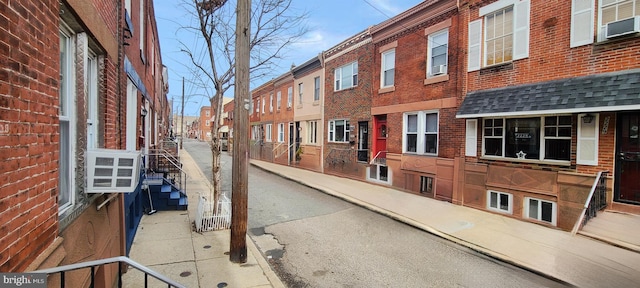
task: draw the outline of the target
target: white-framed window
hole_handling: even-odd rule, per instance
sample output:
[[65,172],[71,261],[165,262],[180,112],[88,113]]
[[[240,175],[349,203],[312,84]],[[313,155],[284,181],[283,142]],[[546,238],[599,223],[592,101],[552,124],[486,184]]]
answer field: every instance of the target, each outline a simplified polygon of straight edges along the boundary
[[434,180],[434,178],[432,177],[424,176],[420,176],[420,188],[419,192],[425,194],[432,194],[434,190],[434,184],[433,186]]
[[254,125],[252,126],[251,135],[251,140],[259,140],[260,138],[260,126],[258,125]]
[[256,101],[255,110],[255,112],[259,114],[260,110],[260,100],[259,97]]
[[302,105],[303,101],[303,83],[298,83],[298,104],[297,104],[298,106]]
[[529,53],[530,0],[501,0],[479,8],[479,16],[482,18],[469,22],[468,26],[468,71],[473,71],[478,70],[483,67],[505,63],[515,60],[527,58]]
[[487,192],[487,209],[503,213],[512,214],[513,208],[513,195],[508,193],[501,192],[489,190]]
[[266,124],[265,127],[265,141],[268,142],[272,142],[272,124]]
[[350,63],[341,67],[335,69],[334,74],[335,72],[334,90],[337,91],[357,86],[358,80],[358,65],[357,61]]
[[140,47],[141,55],[143,55],[143,61],[145,61],[144,59],[144,55],[146,55],[146,51],[144,50],[145,46],[144,44],[145,38],[145,10],[145,0],[140,0],[140,20]]
[[328,133],[328,142],[340,142],[344,143],[349,141],[349,120],[340,119],[338,120],[331,120],[328,122],[329,126]]
[[277,110],[280,110],[282,99],[281,91],[278,91],[277,94],[276,100],[276,104]]
[[534,198],[526,197],[524,199],[524,217],[526,218],[548,223],[555,226],[557,221],[557,206],[555,202],[538,199]]
[[207,127],[210,126],[210,120],[206,120],[206,124],[205,124]]
[[124,0],[125,4],[124,8],[125,8],[127,12],[131,17],[131,0]]
[[609,23],[626,19],[636,16],[640,16],[640,0],[603,0],[599,2],[599,8],[598,10],[600,13],[598,24],[599,24],[599,30],[598,37],[599,41],[606,40],[605,33],[607,24]]
[[314,80],[314,102],[315,102],[319,101],[320,97],[320,77],[315,77]]
[[483,156],[491,156],[520,159],[525,159],[570,162],[571,150],[572,116],[568,115],[555,115],[553,116],[518,118],[489,118],[483,119]]
[[428,37],[427,64],[427,77],[437,76],[438,75],[447,74],[448,60],[448,43],[449,37],[448,28],[429,35]]
[[283,143],[285,138],[285,127],[284,123],[279,123],[278,126],[278,139],[277,139],[279,143]]
[[[272,112],[273,112],[273,93],[271,93],[269,97],[269,111]],[[279,91],[278,93],[280,93]]]
[[60,40],[60,62],[59,113],[59,131],[60,135],[59,160],[58,198],[59,214],[61,214],[73,206],[75,199],[74,159],[75,149],[74,141],[75,137],[75,109],[74,105],[75,91],[74,62],[75,56],[74,45],[74,36],[69,29],[61,27],[59,32]]
[[437,155],[438,151],[438,111],[420,111],[418,112],[410,112],[403,115],[404,120],[403,123],[403,152],[406,153]]
[[262,99],[262,114],[266,113],[265,112],[266,101],[266,97],[263,96]]
[[318,129],[317,125],[317,121],[307,121],[307,129],[308,133],[307,138],[307,142],[310,144],[317,144],[317,133]]
[[287,108],[291,108],[292,107],[293,99],[293,87],[288,87],[288,91],[287,89],[288,95],[287,104]]
[[[139,114],[138,105],[138,90],[134,83],[127,77],[127,90],[126,99],[127,103],[126,110],[126,119],[127,123],[126,128],[126,150],[131,151],[137,151],[137,133],[138,129],[137,118]],[[184,136],[184,131],[181,131],[181,136]]]
[[395,49],[391,49],[386,51],[381,54],[381,88],[394,86],[395,70]]
[[205,112],[206,117],[210,117],[210,112],[211,111],[207,110]]

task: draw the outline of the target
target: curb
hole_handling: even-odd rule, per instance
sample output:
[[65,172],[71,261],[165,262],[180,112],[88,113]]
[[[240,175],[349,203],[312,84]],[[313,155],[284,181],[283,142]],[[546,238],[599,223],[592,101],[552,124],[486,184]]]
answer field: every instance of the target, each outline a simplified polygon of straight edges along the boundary
[[318,187],[280,173],[268,169],[256,163],[250,162],[251,165],[262,170],[290,180],[305,186],[346,201],[369,210],[388,217],[439,237],[470,249],[481,254],[500,261],[514,266],[541,276],[562,284],[573,287],[577,287],[575,284],[567,282],[555,276],[535,269],[508,256],[483,247],[448,234],[409,218],[374,205],[329,189]]

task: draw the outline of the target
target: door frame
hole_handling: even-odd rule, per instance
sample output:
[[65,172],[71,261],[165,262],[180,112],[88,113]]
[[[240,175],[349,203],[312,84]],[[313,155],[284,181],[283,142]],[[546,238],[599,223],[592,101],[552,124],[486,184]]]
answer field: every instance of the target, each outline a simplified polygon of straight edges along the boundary
[[[640,201],[636,201],[625,199],[621,199],[621,187],[623,176],[622,164],[627,161],[632,162],[640,161],[640,159],[635,160],[625,161],[625,153],[640,153],[640,148],[636,151],[631,152],[622,150],[623,140],[623,129],[625,117],[633,115],[636,116],[640,113],[640,111],[632,111],[628,112],[619,112],[616,116],[616,139],[615,160],[614,164],[615,178],[613,190],[613,201],[615,202],[636,205],[640,205]],[[640,132],[637,132],[636,138],[640,141]],[[630,156],[640,158],[640,154]]]

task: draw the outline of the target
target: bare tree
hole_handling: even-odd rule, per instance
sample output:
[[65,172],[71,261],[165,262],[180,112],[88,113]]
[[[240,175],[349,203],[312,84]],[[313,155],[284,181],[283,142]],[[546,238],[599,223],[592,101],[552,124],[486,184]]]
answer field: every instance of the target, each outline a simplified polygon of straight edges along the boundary
[[[205,47],[200,53],[196,52],[197,47],[190,47],[183,43],[182,51],[188,54],[195,69],[192,73],[201,77],[205,87],[213,87],[214,95],[210,98],[213,118],[211,122],[212,136],[211,147],[212,151],[213,197],[214,209],[216,209],[221,190],[220,161],[220,141],[218,133],[223,109],[223,98],[226,92],[234,85],[235,47],[235,1],[221,0],[192,0],[192,7],[195,11],[198,22],[196,27],[183,27],[187,29],[197,30],[203,38]],[[251,14],[251,34],[249,48],[251,52],[250,69],[251,79],[259,79],[269,75],[276,69],[280,60],[288,47],[307,32],[304,22],[307,16],[305,11],[297,13],[291,9],[292,0],[254,0],[252,5]]]

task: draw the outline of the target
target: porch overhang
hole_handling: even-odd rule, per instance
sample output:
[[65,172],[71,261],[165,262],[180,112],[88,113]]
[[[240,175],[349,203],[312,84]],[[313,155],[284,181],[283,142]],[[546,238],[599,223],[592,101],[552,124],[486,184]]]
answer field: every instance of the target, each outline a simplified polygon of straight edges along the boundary
[[456,118],[474,118],[524,116],[532,115],[590,113],[616,111],[640,110],[640,69],[636,69],[609,73],[605,73],[565,79],[476,91],[468,93],[458,111]]

